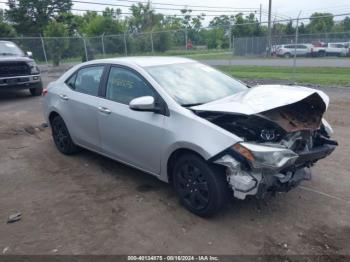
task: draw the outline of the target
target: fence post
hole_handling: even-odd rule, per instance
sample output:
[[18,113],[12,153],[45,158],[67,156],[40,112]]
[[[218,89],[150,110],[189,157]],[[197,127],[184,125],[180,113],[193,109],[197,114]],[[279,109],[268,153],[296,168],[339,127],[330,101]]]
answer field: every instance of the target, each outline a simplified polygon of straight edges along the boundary
[[188,37],[187,26],[185,29],[185,47],[187,52],[188,48],[188,44],[187,46],[188,41]]
[[248,50],[248,37],[245,37],[245,56],[247,56]]
[[232,37],[231,39],[232,33],[232,27],[230,24],[229,31],[229,48],[231,51],[232,47],[232,41],[231,43]]
[[87,47],[85,38],[83,38],[84,47],[85,53],[86,61],[89,61]]
[[154,48],[153,35],[153,31],[151,31],[150,34],[151,44],[151,48],[153,54],[154,52]]
[[101,37],[102,47],[103,56],[105,59],[105,52],[104,37],[105,33],[103,33]]
[[235,37],[236,36],[232,35],[232,56],[236,55],[235,54]]
[[295,81],[296,73],[296,58],[297,54],[296,53],[298,41],[299,31],[299,19],[302,11],[300,11],[298,16],[297,19],[296,29],[295,40],[295,46],[293,62],[293,77]]
[[126,36],[126,32],[124,32],[124,42],[125,56],[129,55],[128,54],[127,45]]
[[40,36],[41,41],[43,50],[44,57],[47,65],[48,65],[47,53],[46,52],[44,40],[42,36]]

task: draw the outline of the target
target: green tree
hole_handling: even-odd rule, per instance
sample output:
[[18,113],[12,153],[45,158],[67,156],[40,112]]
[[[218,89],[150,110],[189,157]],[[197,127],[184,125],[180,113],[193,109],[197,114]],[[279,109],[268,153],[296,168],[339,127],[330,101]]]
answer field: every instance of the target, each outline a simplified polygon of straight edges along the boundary
[[285,34],[288,35],[294,35],[296,32],[296,28],[293,27],[293,22],[291,19],[287,24],[285,28]]
[[0,22],[3,22],[5,19],[5,14],[3,9],[0,9]]
[[299,29],[297,30],[299,30],[299,34],[307,34],[308,32],[306,27],[304,23],[300,23],[299,25]]
[[249,14],[248,16],[244,17],[242,13],[240,13],[235,16],[235,23],[233,33],[236,37],[258,36],[259,36],[263,35],[263,31],[254,13]]
[[[91,37],[96,36],[100,36],[104,34],[108,36],[104,38],[104,45],[106,53],[120,53],[124,52],[124,44],[120,37],[111,37],[108,35],[121,35],[126,29],[126,25],[125,20],[120,19],[120,10],[116,12],[112,9],[108,9],[101,15],[97,15],[90,17],[86,23],[81,27],[81,32],[85,35]],[[88,38],[88,46],[91,50],[92,54],[98,52],[102,53],[102,46],[100,38]]]
[[68,47],[68,38],[66,38],[68,35],[68,31],[65,25],[54,20],[53,20],[45,27],[44,32],[44,36],[49,38],[46,40],[48,48],[48,53],[49,57],[53,60],[53,64],[54,66],[58,66],[62,57],[63,54]]
[[320,33],[331,32],[333,28],[334,24],[334,18],[332,14],[330,13],[319,13],[315,12],[317,13],[312,14],[310,18],[310,22],[307,26],[309,32],[312,33]]
[[51,19],[56,17],[63,13],[69,12],[71,10],[72,4],[71,0],[8,0],[8,4],[9,8],[6,12],[6,16],[8,20],[14,24],[14,26],[19,33],[29,35],[27,34],[35,35],[42,34],[44,29]]
[[163,18],[163,14],[156,14],[154,8],[153,10],[149,1],[147,4],[139,3],[136,5],[132,5],[130,9],[132,13],[132,15],[129,20],[129,23],[130,31],[135,33],[146,32],[152,31],[156,26],[160,24],[160,22]]
[[343,30],[346,31],[350,31],[350,17],[345,17],[343,21],[341,23],[343,27]]
[[17,37],[17,34],[15,29],[10,25],[2,21],[0,21],[0,38],[10,38]]

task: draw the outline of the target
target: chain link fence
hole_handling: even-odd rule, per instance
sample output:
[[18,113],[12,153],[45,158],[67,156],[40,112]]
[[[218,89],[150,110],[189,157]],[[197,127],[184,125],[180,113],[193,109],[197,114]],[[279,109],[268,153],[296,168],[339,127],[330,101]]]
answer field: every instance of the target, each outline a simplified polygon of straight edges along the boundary
[[[211,54],[217,52],[225,52],[234,56],[248,57],[255,56],[259,57],[267,55],[269,42],[266,36],[256,37],[230,37],[230,31],[222,29],[204,29],[196,31],[178,30],[155,32],[114,35],[103,35],[95,37],[29,37],[6,39],[0,39],[15,42],[22,50],[32,52],[34,59],[43,64],[55,64],[55,62],[66,63],[77,63],[96,59],[113,57],[143,55],[182,55]],[[339,33],[307,34],[299,34],[297,40],[299,44],[313,44],[322,42],[327,43],[350,43],[350,32],[341,32]],[[277,46],[296,43],[296,35],[273,35],[271,40],[272,46],[272,53]]]
[[205,54],[209,50],[228,50],[232,43],[228,31],[223,29],[203,29],[195,31],[182,29],[183,30],[175,30],[140,33],[131,33],[116,35],[104,35],[93,37],[25,37],[6,39],[7,38],[0,39],[14,42],[24,51],[28,51],[32,52],[34,59],[40,63],[45,63],[49,64],[54,63],[58,58],[60,63],[79,62],[96,59],[103,58],[124,56],[147,55],[183,55],[195,53],[200,53]]
[[[249,37],[233,38],[233,54],[236,56],[266,56],[268,49],[269,42],[266,36],[260,37]],[[350,47],[346,43],[350,43],[350,32],[341,32],[337,33],[310,34],[299,34],[298,37],[297,44],[311,44],[316,45],[320,43],[344,43],[344,47]],[[282,45],[295,44],[296,42],[296,35],[273,35],[271,40],[272,46],[272,53],[275,53],[277,47]]]

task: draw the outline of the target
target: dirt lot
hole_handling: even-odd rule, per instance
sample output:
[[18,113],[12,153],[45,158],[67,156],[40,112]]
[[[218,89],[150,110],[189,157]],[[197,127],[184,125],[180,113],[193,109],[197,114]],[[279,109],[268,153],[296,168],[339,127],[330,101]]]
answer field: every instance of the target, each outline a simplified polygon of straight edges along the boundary
[[[211,219],[204,219],[194,216],[181,207],[171,187],[148,175],[108,159],[86,151],[71,157],[61,155],[55,148],[51,140],[49,129],[42,128],[43,118],[41,114],[41,98],[31,98],[27,92],[0,92],[0,253],[13,254],[193,254],[277,254],[285,255],[294,254],[350,254],[350,137],[350,89],[324,89],[331,96],[331,105],[327,117],[335,130],[335,136],[341,144],[332,156],[318,164],[314,169],[313,180],[286,194],[282,194],[263,202],[252,199],[244,201],[232,200],[226,211]],[[11,224],[6,224],[7,217],[16,212],[22,212],[22,221]]]

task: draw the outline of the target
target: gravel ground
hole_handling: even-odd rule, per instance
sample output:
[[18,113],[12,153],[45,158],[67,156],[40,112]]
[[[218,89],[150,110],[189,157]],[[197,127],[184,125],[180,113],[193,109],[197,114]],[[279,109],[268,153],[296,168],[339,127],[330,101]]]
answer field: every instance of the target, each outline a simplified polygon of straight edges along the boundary
[[[225,211],[210,219],[199,218],[185,210],[180,204],[171,187],[146,174],[106,158],[87,151],[71,157],[61,155],[54,147],[49,129],[40,127],[44,120],[41,113],[41,98],[30,97],[27,91],[15,92],[0,92],[0,254],[198,254],[278,254],[282,255],[301,254],[331,255],[336,254],[350,255],[350,169],[349,165],[350,145],[349,131],[350,127],[350,89],[334,88],[325,88],[332,101],[326,117],[335,129],[335,137],[341,144],[332,155],[315,166],[312,180],[286,194],[279,194],[274,198],[263,201],[249,199],[244,201],[232,200]],[[7,216],[17,212],[22,212],[22,220],[12,224],[6,224]],[[57,77],[52,73],[51,78]]]

